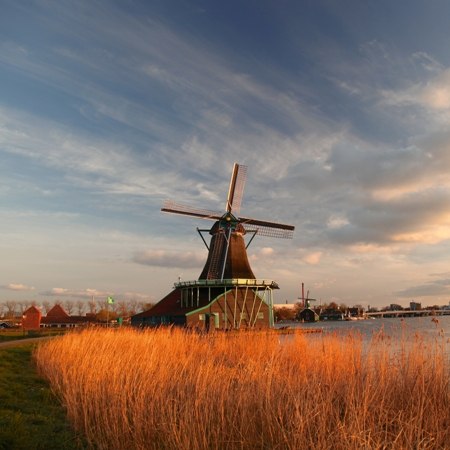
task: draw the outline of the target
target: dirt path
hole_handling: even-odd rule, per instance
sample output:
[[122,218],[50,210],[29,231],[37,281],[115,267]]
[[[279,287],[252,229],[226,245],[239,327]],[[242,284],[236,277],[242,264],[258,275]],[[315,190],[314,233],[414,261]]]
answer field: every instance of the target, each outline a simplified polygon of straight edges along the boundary
[[50,339],[51,339],[55,336],[46,336],[42,337],[29,338],[13,340],[10,341],[0,342],[0,349],[12,347],[15,347],[23,345],[31,344]]

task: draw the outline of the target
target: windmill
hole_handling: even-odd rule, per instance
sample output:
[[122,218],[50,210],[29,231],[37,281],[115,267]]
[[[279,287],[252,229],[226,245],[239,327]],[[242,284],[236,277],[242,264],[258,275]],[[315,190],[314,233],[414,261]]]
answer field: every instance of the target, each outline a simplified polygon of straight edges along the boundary
[[[208,258],[199,279],[218,280],[241,278],[250,279],[256,279],[249,264],[246,250],[255,236],[266,236],[280,238],[292,238],[295,226],[239,216],[248,167],[234,163],[224,212],[220,213],[203,209],[199,209],[171,201],[166,201],[161,210],[165,212],[216,221],[210,230],[197,229],[208,249]],[[201,233],[208,231],[211,237],[209,246]],[[249,242],[245,245],[244,237],[247,233],[252,235]]]
[[312,301],[316,301],[316,299],[310,298],[309,297],[309,290],[307,290],[307,293],[305,298],[304,291],[304,285],[303,281],[301,286],[302,292],[302,297],[298,299],[302,300],[302,304],[303,308],[310,308],[311,306],[310,302]]
[[[178,281],[174,286],[174,290],[161,300],[151,309],[133,316],[131,321],[134,326],[156,326],[172,324],[206,330],[217,329],[263,328],[273,326],[273,289],[279,289],[276,282],[266,279],[256,279],[248,261],[247,248],[256,235],[283,238],[292,238],[294,226],[239,216],[248,167],[234,163],[224,213],[195,208],[171,201],[166,201],[161,209],[163,212],[215,221],[210,229],[197,229],[208,251],[207,260],[198,280],[190,281]],[[202,234],[206,232],[211,235],[209,245]],[[247,233],[252,236],[246,245],[244,238]]]
[[296,320],[299,320],[303,322],[315,322],[319,320],[319,316],[311,307],[311,302],[317,299],[309,298],[309,290],[308,290],[305,298],[304,291],[304,285],[303,281],[301,287],[302,293],[302,298],[298,298],[302,300],[302,309],[298,312],[296,316]]

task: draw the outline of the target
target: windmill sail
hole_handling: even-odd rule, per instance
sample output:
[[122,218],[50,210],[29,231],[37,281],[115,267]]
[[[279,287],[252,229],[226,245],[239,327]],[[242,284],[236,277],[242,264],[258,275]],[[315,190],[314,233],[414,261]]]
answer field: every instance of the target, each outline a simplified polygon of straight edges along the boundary
[[258,235],[263,236],[280,238],[291,239],[295,228],[294,226],[273,222],[265,221],[254,219],[241,217],[240,220],[244,227],[246,231],[256,232]]
[[191,206],[175,202],[171,200],[166,200],[163,205],[160,211],[171,213],[183,215],[205,219],[217,220],[221,218],[222,214],[217,212],[208,210],[191,207]]
[[229,189],[226,206],[226,211],[239,214],[246,180],[247,172],[247,166],[241,165],[234,163]]
[[162,211],[197,218],[212,220],[216,222],[209,231],[211,238],[211,242],[208,248],[209,252],[205,266],[199,279],[255,279],[248,260],[244,238],[245,232],[251,232],[259,236],[264,236],[280,238],[293,238],[294,226],[275,222],[242,217],[238,216],[240,210],[247,173],[247,167],[235,163],[232,171],[226,205],[224,213],[196,208],[173,201],[166,201],[163,206]]

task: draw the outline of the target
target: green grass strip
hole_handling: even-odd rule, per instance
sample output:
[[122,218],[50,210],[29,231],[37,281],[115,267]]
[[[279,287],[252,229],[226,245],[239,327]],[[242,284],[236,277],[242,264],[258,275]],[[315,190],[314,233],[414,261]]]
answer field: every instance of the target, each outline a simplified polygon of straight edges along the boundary
[[20,347],[0,349],[0,450],[53,450],[81,449],[86,448],[72,430],[66,418],[64,409],[52,393],[47,383],[37,375],[31,356],[33,345],[25,345]]

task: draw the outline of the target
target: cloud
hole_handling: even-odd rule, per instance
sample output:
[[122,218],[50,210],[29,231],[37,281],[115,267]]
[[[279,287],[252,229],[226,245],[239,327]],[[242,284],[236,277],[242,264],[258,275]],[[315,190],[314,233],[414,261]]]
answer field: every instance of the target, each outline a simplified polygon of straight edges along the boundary
[[316,252],[310,253],[309,253],[302,258],[303,261],[310,265],[316,265],[320,263],[321,258],[323,254],[321,251]]
[[155,297],[149,294],[132,291],[118,292],[105,291],[89,288],[78,290],[56,287],[46,291],[40,292],[40,295],[48,297],[54,297],[70,299],[78,298],[79,299],[88,299],[103,300],[112,295],[116,301],[123,300],[127,301],[134,300],[141,302],[155,302]]
[[140,302],[153,302],[156,300],[155,296],[147,294],[145,294],[137,292],[124,292],[123,294],[119,294],[117,298],[123,299],[128,301],[129,300],[136,300]]
[[31,291],[35,289],[34,287],[25,285],[23,284],[11,283],[6,285],[0,286],[2,289],[16,291]]
[[411,57],[413,61],[417,62],[425,69],[429,72],[436,73],[440,73],[444,68],[442,64],[431,55],[426,52],[421,51],[413,53]]
[[57,297],[68,297],[85,298],[106,297],[113,293],[105,291],[100,291],[96,289],[89,288],[81,290],[74,290],[66,288],[56,287],[46,291],[40,292],[40,295],[44,296]]
[[260,248],[254,248],[252,252],[248,256],[250,261],[255,263],[258,264],[258,262],[263,261],[273,261],[277,259],[277,254],[273,248],[271,247],[264,247]]
[[450,273],[445,272],[443,273],[438,273],[430,274],[430,277],[436,278],[434,280],[418,285],[407,288],[396,292],[395,294],[400,297],[408,297],[412,298],[417,297],[427,297],[438,296],[448,298],[450,295]]
[[392,106],[407,106],[416,105],[433,110],[442,111],[450,109],[450,67],[442,70],[439,73],[431,78],[426,82],[421,82],[414,84],[403,90],[392,91],[388,90],[381,91],[381,95],[385,103]]
[[444,296],[448,297],[450,293],[450,286],[442,285],[434,283],[430,283],[428,284],[418,285],[401,290],[393,293],[399,297],[407,298],[422,297]]
[[136,253],[132,258],[133,262],[140,264],[151,266],[173,268],[200,268],[206,263],[206,255],[203,253],[196,253],[188,251],[145,250]]

